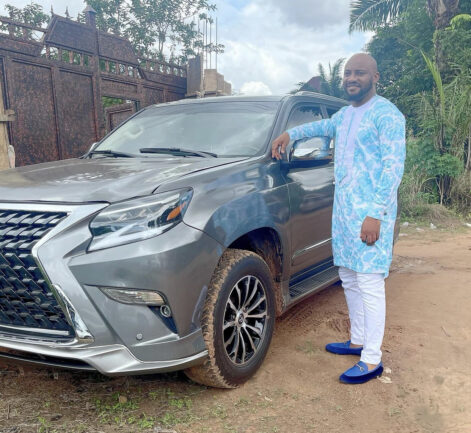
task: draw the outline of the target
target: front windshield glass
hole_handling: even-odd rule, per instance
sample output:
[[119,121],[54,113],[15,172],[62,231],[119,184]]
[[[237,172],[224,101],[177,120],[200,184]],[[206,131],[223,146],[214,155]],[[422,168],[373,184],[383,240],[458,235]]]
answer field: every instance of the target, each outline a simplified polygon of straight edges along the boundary
[[260,153],[264,148],[269,138],[269,133],[273,124],[279,102],[248,102],[229,102],[195,103],[173,105],[149,108],[128,121],[103,140],[96,150],[102,151],[109,150],[144,156],[158,157],[160,154],[140,153],[140,149],[147,148],[171,148],[213,153],[220,157],[254,156]]

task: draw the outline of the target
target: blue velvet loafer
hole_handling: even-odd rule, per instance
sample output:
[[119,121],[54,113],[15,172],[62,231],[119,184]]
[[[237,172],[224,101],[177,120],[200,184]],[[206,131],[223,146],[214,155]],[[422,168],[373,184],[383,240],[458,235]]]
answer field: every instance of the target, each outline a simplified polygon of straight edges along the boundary
[[325,349],[329,352],[342,355],[356,355],[360,356],[363,348],[362,347],[354,348],[350,348],[350,340],[346,341],[347,342],[330,343],[325,346]]
[[383,371],[383,366],[381,361],[374,369],[370,370],[369,371],[367,366],[364,362],[360,361],[342,374],[339,378],[341,382],[349,384],[357,384],[364,383],[368,381],[381,375]]

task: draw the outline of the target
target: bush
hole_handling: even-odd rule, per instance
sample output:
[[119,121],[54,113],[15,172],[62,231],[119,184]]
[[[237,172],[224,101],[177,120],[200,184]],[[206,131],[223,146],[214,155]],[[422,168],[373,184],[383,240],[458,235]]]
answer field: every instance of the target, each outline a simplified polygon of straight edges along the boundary
[[469,213],[471,213],[471,171],[466,171],[454,180],[452,184],[450,194],[451,202],[451,206],[458,212],[465,215],[465,216]]
[[438,193],[434,190],[429,178],[428,179],[424,173],[420,173],[418,170],[414,172],[406,172],[403,177],[399,190],[399,197],[401,209],[401,217],[406,218],[416,218],[425,217],[428,213],[430,204],[438,202]]

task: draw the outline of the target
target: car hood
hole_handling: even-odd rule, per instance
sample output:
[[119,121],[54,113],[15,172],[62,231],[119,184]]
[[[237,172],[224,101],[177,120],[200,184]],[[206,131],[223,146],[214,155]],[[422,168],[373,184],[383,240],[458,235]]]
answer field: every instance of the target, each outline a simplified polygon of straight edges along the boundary
[[240,161],[247,158],[198,158],[188,157],[184,158],[164,157],[134,158],[115,158],[107,157],[90,159],[71,159],[40,164],[0,171],[0,202],[36,202],[40,201],[77,203],[92,202],[115,202],[129,198],[150,194],[160,185],[166,181],[211,168]]

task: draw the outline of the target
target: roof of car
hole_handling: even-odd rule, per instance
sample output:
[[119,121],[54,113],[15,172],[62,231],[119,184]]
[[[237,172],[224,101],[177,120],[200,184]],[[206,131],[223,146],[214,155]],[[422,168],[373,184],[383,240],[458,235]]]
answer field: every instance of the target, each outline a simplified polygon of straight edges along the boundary
[[280,102],[285,99],[295,98],[295,99],[299,98],[306,99],[306,97],[316,99],[325,102],[330,102],[336,105],[344,105],[348,103],[345,100],[331,96],[314,92],[302,91],[295,94],[281,95],[255,96],[216,96],[204,98],[190,99],[185,99],[156,105],[160,106],[165,105],[171,105],[212,102],[225,102],[229,101],[234,102]]

